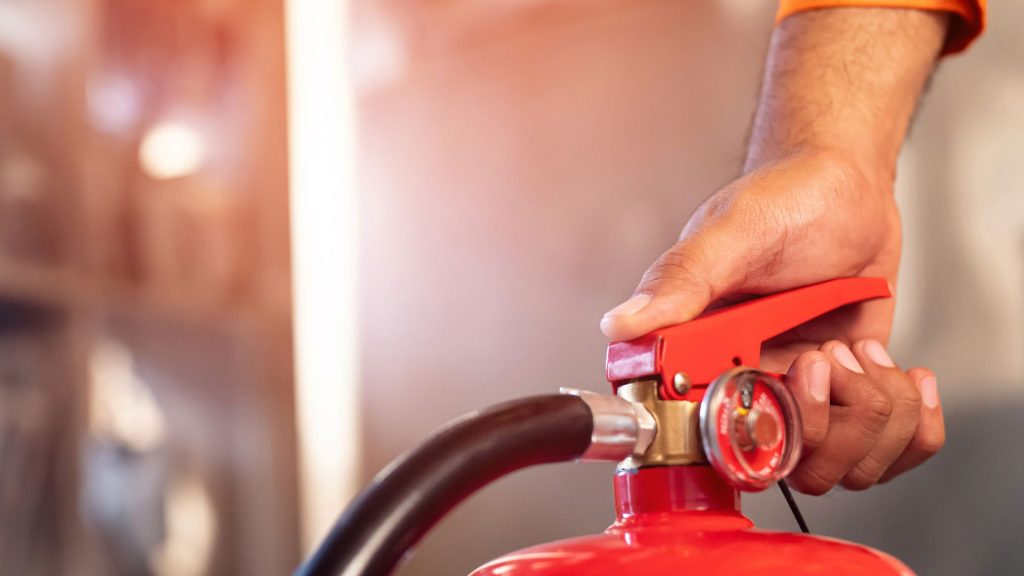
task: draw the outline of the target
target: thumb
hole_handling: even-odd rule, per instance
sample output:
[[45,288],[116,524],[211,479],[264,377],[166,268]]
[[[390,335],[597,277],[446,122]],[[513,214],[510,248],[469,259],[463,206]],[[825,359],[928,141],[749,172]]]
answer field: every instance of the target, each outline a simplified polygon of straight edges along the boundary
[[607,337],[614,341],[633,339],[659,328],[691,320],[705,310],[709,304],[734,290],[746,272],[745,262],[749,262],[752,250],[745,231],[737,230],[727,223],[718,223],[683,238],[662,255],[645,273],[639,285],[630,299],[606,313],[601,321],[601,329]]

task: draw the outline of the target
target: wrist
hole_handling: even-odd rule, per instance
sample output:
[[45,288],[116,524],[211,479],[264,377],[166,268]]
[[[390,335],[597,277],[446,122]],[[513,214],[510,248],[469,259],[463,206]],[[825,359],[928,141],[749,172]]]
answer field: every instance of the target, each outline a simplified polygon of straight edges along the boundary
[[824,181],[838,183],[843,182],[858,190],[866,191],[876,191],[891,195],[895,178],[894,163],[883,157],[846,144],[821,141],[813,141],[783,148],[775,147],[757,149],[751,148],[744,166],[744,174],[760,170],[771,170],[775,167],[788,166],[801,166],[814,172],[815,177]]
[[852,158],[866,169],[894,175],[897,157],[916,104],[939,53],[945,33],[946,16],[917,10],[837,8],[800,13],[785,19],[773,34],[759,103],[751,129],[745,172],[803,151],[829,151]]
[[896,155],[879,153],[878,149],[867,144],[862,145],[852,141],[844,141],[838,138],[828,138],[822,137],[791,144],[779,144],[749,143],[743,167],[743,175],[794,159],[812,160],[816,164],[821,166],[822,171],[840,173],[854,173],[877,184],[887,182],[891,185],[895,178]]

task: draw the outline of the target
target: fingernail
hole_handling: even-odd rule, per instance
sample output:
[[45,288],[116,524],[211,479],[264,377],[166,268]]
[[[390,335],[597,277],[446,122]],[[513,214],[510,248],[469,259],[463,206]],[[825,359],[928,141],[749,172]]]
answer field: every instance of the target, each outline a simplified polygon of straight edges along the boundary
[[829,390],[830,364],[826,361],[819,361],[811,364],[807,369],[806,376],[808,387],[808,391],[813,400],[819,403],[824,403],[828,401]]
[[649,304],[652,298],[650,294],[641,293],[635,295],[626,301],[606,313],[604,317],[623,315],[632,315],[637,313]]
[[831,353],[832,356],[839,364],[852,371],[863,374],[864,373],[863,369],[854,356],[851,350],[844,344],[838,344],[832,348]]
[[920,391],[923,404],[930,409],[935,409],[938,405],[938,401],[937,382],[935,377],[931,376],[927,376],[920,381]]
[[866,355],[875,363],[881,366],[890,367],[894,367],[895,365],[891,358],[881,343],[872,339],[870,339],[865,341],[863,348]]

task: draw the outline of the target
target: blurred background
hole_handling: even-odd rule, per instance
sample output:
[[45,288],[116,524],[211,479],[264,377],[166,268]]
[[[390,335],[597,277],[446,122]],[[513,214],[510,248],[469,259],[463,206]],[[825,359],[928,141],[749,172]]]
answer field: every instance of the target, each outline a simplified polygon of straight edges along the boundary
[[[448,419],[498,401],[568,386],[606,392],[599,315],[629,295],[646,266],[672,242],[698,202],[738,174],[775,9],[773,2],[636,0],[480,2],[461,0],[3,0],[0,4],[0,572],[15,574],[203,575],[289,573],[358,487]],[[865,543],[893,553],[923,575],[1006,574],[1024,571],[1017,545],[1024,530],[1024,418],[1024,185],[1018,174],[1024,152],[1024,3],[992,4],[989,30],[967,54],[942,61],[904,151],[896,189],[907,233],[892,354],[904,365],[928,365],[938,373],[949,437],[946,449],[925,466],[884,487],[799,499],[813,531]],[[462,506],[425,539],[400,574],[463,574],[492,557],[533,543],[603,530],[612,520],[611,466],[588,464],[525,471],[489,487]],[[795,529],[780,494],[745,496],[746,512],[766,528]]]

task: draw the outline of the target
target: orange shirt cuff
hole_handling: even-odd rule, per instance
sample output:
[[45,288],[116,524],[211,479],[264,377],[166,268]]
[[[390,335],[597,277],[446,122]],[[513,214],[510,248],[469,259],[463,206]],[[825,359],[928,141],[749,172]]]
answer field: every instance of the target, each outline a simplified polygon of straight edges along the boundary
[[808,10],[839,7],[881,7],[917,9],[950,12],[952,17],[942,55],[954,54],[965,50],[984,31],[987,11],[986,0],[781,0],[776,19],[776,23],[793,14]]

